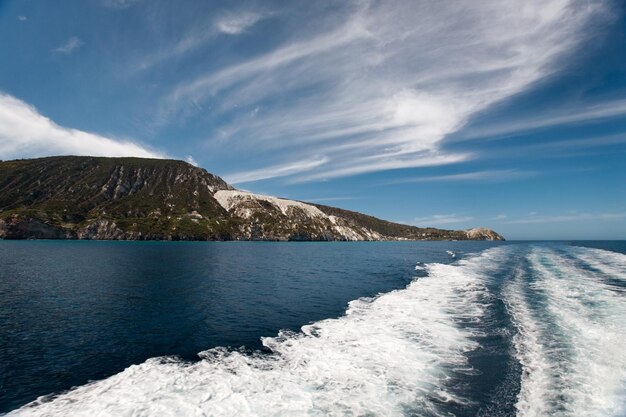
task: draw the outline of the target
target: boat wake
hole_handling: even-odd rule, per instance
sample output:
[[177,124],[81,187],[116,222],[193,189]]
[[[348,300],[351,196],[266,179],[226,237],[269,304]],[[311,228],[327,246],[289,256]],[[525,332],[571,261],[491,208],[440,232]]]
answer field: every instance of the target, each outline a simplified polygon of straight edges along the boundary
[[428,276],[417,278],[404,289],[350,302],[344,316],[306,325],[298,333],[286,332],[262,340],[269,353],[214,348],[201,353],[202,360],[190,364],[173,358],[153,358],[104,380],[91,383],[53,397],[41,398],[13,412],[9,416],[267,416],[399,416],[410,415],[433,416],[465,415],[462,410],[476,410],[476,399],[460,388],[482,370],[471,366],[470,356],[480,349],[488,327],[486,318],[497,301],[506,303],[513,358],[522,368],[514,406],[518,416],[617,416],[626,414],[626,356],[622,347],[626,337],[626,299],[604,278],[624,278],[626,255],[581,248],[513,245],[491,249],[449,265],[439,264],[419,265]]
[[[621,292],[603,280],[605,272],[614,273],[626,263],[626,256],[601,250],[581,248],[563,248],[559,250],[536,247],[531,249],[518,266],[505,292],[505,298],[517,329],[515,344],[518,358],[523,367],[521,389],[517,406],[519,416],[626,416],[626,355],[623,344],[626,339],[626,300]],[[584,262],[589,262],[588,267],[584,267]]]

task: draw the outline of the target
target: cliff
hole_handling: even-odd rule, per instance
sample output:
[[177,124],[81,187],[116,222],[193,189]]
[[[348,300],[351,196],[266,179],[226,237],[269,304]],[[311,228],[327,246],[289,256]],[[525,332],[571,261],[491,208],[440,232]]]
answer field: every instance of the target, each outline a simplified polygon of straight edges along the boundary
[[428,240],[504,240],[496,232],[482,228],[460,231],[416,227],[389,222],[359,213],[332,207],[254,194],[234,189],[219,177],[182,161],[133,158],[77,157],[69,156],[0,162],[0,238],[9,239],[43,238],[50,239],[177,240],[396,240],[405,239]]

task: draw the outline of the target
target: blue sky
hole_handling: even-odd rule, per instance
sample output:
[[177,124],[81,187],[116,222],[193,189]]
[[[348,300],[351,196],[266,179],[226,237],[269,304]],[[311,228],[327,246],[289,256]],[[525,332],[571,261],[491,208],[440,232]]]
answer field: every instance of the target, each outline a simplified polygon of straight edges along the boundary
[[626,239],[626,9],[621,1],[530,0],[525,2],[369,1],[324,2],[103,0],[45,2],[30,0],[0,1],[0,160],[63,154],[119,156],[126,155],[186,159],[246,190],[342,207],[409,224],[457,229],[481,226],[492,227],[510,239]]

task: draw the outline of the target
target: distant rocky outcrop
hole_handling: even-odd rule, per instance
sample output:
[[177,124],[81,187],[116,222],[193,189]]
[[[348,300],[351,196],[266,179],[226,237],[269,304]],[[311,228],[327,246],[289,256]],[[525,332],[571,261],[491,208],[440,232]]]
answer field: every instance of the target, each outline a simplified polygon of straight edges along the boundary
[[501,236],[488,229],[480,228],[463,231],[422,228],[389,222],[359,213],[332,207],[249,193],[235,189],[218,177],[183,161],[134,158],[114,158],[65,156],[0,162],[0,239],[96,239],[119,240],[422,240],[504,240]]
[[468,239],[475,240],[504,240],[501,236],[492,230],[481,227],[470,229],[465,231]]

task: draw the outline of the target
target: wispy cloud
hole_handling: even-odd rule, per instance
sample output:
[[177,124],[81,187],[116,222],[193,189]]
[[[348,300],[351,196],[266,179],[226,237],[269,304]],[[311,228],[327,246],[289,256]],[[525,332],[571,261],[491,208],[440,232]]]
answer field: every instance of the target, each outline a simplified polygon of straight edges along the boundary
[[12,96],[0,93],[0,158],[5,159],[59,155],[123,156],[129,156],[161,158],[163,155],[131,141],[112,138],[60,126],[41,114],[32,106]]
[[425,151],[423,152],[415,152],[408,155],[377,155],[357,157],[342,164],[333,163],[329,164],[330,159],[326,161],[328,168],[312,173],[304,173],[289,180],[290,183],[298,183],[332,179],[333,178],[362,174],[370,172],[404,168],[412,168],[438,166],[456,163],[469,160],[472,156],[468,154],[455,154],[439,152]]
[[273,13],[262,10],[240,10],[238,11],[233,11],[220,15],[218,18],[197,24],[186,31],[180,38],[173,42],[163,45],[157,51],[141,57],[138,60],[131,69],[131,73],[147,70],[155,66],[176,58],[182,57],[189,53],[200,48],[205,45],[218,39],[220,35],[235,35],[242,34],[260,21],[273,15]]
[[77,49],[79,48],[85,43],[77,37],[71,37],[66,41],[62,44],[53,50],[53,52],[65,54],[69,54],[73,53]]
[[224,179],[230,183],[234,184],[252,182],[270,178],[281,177],[287,176],[309,170],[322,165],[327,162],[327,158],[321,157],[315,157],[311,159],[298,161],[289,163],[266,167],[261,169],[242,172],[225,175]]
[[500,136],[505,136],[553,127],[571,124],[570,125],[593,122],[615,117],[623,117],[626,113],[626,100],[620,99],[591,105],[581,106],[561,109],[550,113],[543,113],[539,116],[534,116],[530,118],[523,118],[500,124],[492,124],[487,127],[472,129],[468,129],[463,135],[457,138],[466,140],[480,138]]
[[358,197],[324,197],[320,198],[313,198],[303,199],[302,201],[317,203],[323,202],[344,201],[361,199]]
[[[181,83],[164,98],[156,118],[160,124],[198,111],[194,103],[212,103],[211,113],[232,145],[252,149],[266,156],[270,166],[281,163],[277,158],[271,162],[271,155],[286,155],[295,160],[308,160],[313,155],[323,155],[328,159],[325,163],[288,174],[304,180],[315,180],[382,170],[455,163],[468,160],[472,155],[447,153],[442,139],[463,128],[472,117],[492,105],[527,89],[559,68],[559,59],[584,40],[583,28],[594,17],[600,15],[601,3],[592,2],[583,7],[573,0],[534,0],[523,4],[496,1],[449,4],[445,2],[360,2],[332,17],[319,17],[319,32],[298,33],[264,54]],[[242,108],[253,108],[263,105],[263,116],[251,118]]]
[[198,166],[198,164],[195,159],[194,159],[192,155],[187,155],[187,158],[186,156],[185,161],[194,166]]
[[411,224],[422,227],[425,227],[433,225],[443,225],[448,224],[461,223],[471,221],[475,218],[471,216],[466,216],[454,214],[435,214],[430,216],[424,217],[420,217],[414,218],[411,222]]
[[[620,134],[601,136],[597,136],[574,139],[559,140],[550,142],[518,146],[509,152],[519,155],[526,154],[530,154],[538,156],[544,155],[549,157],[559,155],[561,151],[583,149],[593,147],[599,147],[617,145],[626,143],[626,134]],[[507,151],[500,151],[500,155],[506,155]]]
[[140,0],[103,0],[102,4],[106,7],[114,9],[123,10],[128,8],[139,1]]
[[267,16],[267,14],[258,12],[249,11],[230,13],[220,17],[215,23],[216,28],[222,33],[232,35],[236,35],[242,33],[254,25],[262,19]]
[[487,170],[463,173],[435,176],[427,176],[404,178],[387,182],[387,184],[419,183],[423,182],[455,182],[459,181],[480,182],[500,182],[531,177],[539,174],[533,171],[524,171],[513,169],[508,169],[506,170]]
[[27,16],[21,15],[19,15],[18,18],[18,20],[23,22],[28,20]]
[[598,221],[616,221],[626,220],[626,212],[616,213],[569,213],[561,215],[537,216],[536,213],[530,217],[517,219],[506,222],[512,224],[536,224],[560,222],[568,222],[591,221],[593,220]]

